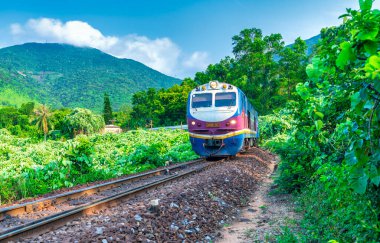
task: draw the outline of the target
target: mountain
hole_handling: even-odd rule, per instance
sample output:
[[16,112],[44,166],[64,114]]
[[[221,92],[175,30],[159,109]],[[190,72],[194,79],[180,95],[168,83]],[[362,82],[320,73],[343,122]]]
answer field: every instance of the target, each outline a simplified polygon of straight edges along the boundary
[[103,99],[105,91],[109,94],[113,109],[117,109],[123,104],[130,104],[133,93],[150,88],[168,88],[182,81],[165,75],[131,59],[119,59],[93,48],[77,47],[65,44],[41,43],[27,43],[0,49],[0,105],[17,105],[28,100],[49,105],[54,108],[65,107],[83,107],[98,111],[103,110]]
[[308,48],[307,49],[307,54],[310,55],[312,53],[314,45],[318,43],[319,39],[321,39],[321,35],[319,34],[317,35],[305,40],[306,44]]
[[[306,53],[308,55],[310,55],[312,52],[314,47],[318,42],[321,37],[321,35],[319,34],[317,35],[312,37],[308,39],[304,40],[307,46]],[[293,43],[288,45],[285,47],[290,47],[295,44]]]

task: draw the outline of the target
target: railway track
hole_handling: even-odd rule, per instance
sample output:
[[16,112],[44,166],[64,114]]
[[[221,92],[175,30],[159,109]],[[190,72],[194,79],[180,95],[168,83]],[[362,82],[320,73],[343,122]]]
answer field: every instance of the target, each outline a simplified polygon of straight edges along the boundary
[[69,192],[30,202],[0,209],[0,242],[4,242],[13,241],[29,235],[46,232],[59,226],[75,218],[109,206],[116,205],[121,201],[135,196],[140,193],[160,186],[206,169],[215,164],[211,162],[205,162],[201,159],[159,169],[136,175]]

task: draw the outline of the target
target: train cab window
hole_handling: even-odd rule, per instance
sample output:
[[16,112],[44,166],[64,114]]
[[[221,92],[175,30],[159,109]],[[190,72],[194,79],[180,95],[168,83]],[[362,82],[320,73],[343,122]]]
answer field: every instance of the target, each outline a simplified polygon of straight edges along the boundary
[[212,93],[204,93],[202,94],[194,94],[192,97],[192,102],[191,107],[194,108],[211,107],[212,105]]
[[227,92],[223,93],[216,93],[215,98],[215,107],[232,106],[236,106],[236,93],[234,92]]

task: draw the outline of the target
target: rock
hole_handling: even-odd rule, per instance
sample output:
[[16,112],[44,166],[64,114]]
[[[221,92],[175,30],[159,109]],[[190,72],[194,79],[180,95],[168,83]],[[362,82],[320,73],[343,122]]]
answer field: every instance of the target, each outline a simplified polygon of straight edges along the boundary
[[183,234],[179,233],[178,236],[180,239],[184,239],[185,238]]
[[107,243],[109,242],[105,239],[102,239],[102,243]]
[[197,215],[195,214],[193,214],[192,217],[193,220],[197,219]]
[[194,231],[190,229],[183,231],[187,234],[191,234],[195,232]]
[[239,221],[242,222],[249,222],[252,220],[245,218],[240,218]]
[[250,208],[246,210],[249,212],[257,212],[257,210],[255,209]]
[[189,222],[187,219],[185,219],[181,221],[182,225],[186,226],[187,224],[188,226]]
[[160,199],[155,199],[150,201],[150,206],[152,206],[157,207],[159,204]]
[[212,240],[210,236],[206,236],[204,239],[206,240],[204,241],[211,242],[212,242]]
[[143,221],[142,220],[142,217],[138,214],[137,213],[134,217],[135,220],[139,222]]
[[151,200],[150,203],[149,211],[153,213],[156,213],[156,216],[158,216],[160,212],[159,203],[160,199],[153,199],[155,200]]
[[170,207],[173,208],[179,208],[179,206],[173,202],[171,204],[170,202]]
[[101,227],[96,227],[96,234],[101,235],[103,234],[103,228]]
[[170,227],[170,230],[176,232],[179,228],[180,227],[176,226],[173,222]]

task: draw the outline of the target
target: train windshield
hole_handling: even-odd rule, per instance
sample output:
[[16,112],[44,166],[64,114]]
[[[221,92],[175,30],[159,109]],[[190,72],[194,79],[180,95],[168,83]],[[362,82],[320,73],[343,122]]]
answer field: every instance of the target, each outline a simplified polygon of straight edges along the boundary
[[215,107],[221,107],[226,106],[230,107],[231,106],[235,106],[236,104],[236,93],[234,92],[228,92],[224,93],[216,93],[215,96]]
[[212,93],[203,93],[201,94],[194,94],[192,97],[192,103],[191,107],[194,108],[211,107],[212,103]]

